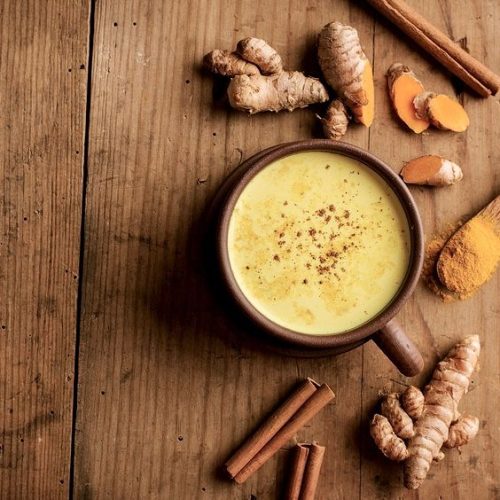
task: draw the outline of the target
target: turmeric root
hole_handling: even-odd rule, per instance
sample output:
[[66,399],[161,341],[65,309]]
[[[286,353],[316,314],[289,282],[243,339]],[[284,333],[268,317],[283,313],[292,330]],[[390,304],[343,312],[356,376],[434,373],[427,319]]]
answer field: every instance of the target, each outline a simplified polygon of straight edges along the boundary
[[397,436],[403,439],[408,439],[414,435],[413,423],[411,418],[402,408],[399,401],[398,394],[392,393],[384,397],[381,403],[381,412],[388,420]]
[[236,75],[243,74],[251,75],[260,73],[258,67],[251,63],[244,60],[236,53],[225,50],[216,49],[204,56],[203,61],[203,65],[209,70],[219,75],[232,77]]
[[277,112],[283,110],[293,111],[298,108],[302,108],[314,103],[320,103],[328,100],[328,94],[324,86],[318,79],[307,77],[301,72],[284,71],[284,72],[268,76],[258,75],[237,75],[231,81],[227,90],[230,105],[236,109],[249,112],[251,114],[264,111],[272,111]]
[[354,120],[368,127],[372,124],[374,116],[374,89],[372,67],[361,47],[357,31],[352,27],[336,22],[332,22],[323,27],[318,40],[318,55],[319,63],[327,83],[334,89],[341,100],[352,112]]
[[326,89],[318,79],[307,77],[302,72],[292,71],[283,71],[281,58],[278,53],[263,40],[256,38],[247,38],[239,41],[236,54],[223,50],[215,50],[204,57],[204,65],[215,73],[233,77],[228,87],[227,92],[230,105],[237,110],[246,111],[251,114],[263,111],[272,111],[277,112],[283,110],[293,111],[298,108],[302,108],[314,103],[319,103],[327,101],[329,97]]
[[376,444],[385,456],[391,460],[396,461],[402,461],[408,459],[408,451],[403,440],[397,436],[387,418],[379,414],[375,414],[371,422],[370,429],[370,433]]
[[[407,445],[396,435],[397,431],[386,417],[376,414],[371,423],[370,432],[375,442],[385,456],[393,460],[404,461],[404,481],[406,488],[417,489],[425,478],[432,462],[442,460],[444,455],[440,448],[444,446],[449,448],[464,445],[478,433],[479,421],[474,417],[459,417],[457,407],[462,396],[467,392],[472,374],[476,366],[480,350],[479,336],[473,335],[457,343],[436,367],[429,383],[424,390],[423,410],[421,410],[419,391],[415,388],[408,388],[400,398],[404,406],[412,413],[414,422],[414,435],[410,437]],[[382,405],[382,413],[386,409]]]
[[460,181],[463,177],[463,173],[460,167],[456,164],[448,160],[436,155],[427,155],[413,159],[406,163],[401,172],[404,182],[408,184],[414,184],[427,185],[439,187],[448,186]]
[[387,73],[387,78],[389,94],[395,111],[400,119],[415,133],[420,133],[426,130],[431,124],[428,120],[417,117],[413,103],[414,98],[425,90],[422,84],[408,67],[400,63],[392,64]]
[[349,119],[347,111],[345,107],[341,101],[336,99],[331,102],[324,117],[316,115],[322,124],[324,133],[328,139],[337,140],[344,136],[347,130],[349,122]]
[[461,416],[457,421],[450,426],[448,438],[443,446],[450,448],[463,446],[476,436],[479,429],[479,420],[477,417],[469,416]]
[[256,65],[264,75],[279,73],[283,71],[282,61],[280,56],[276,50],[274,49],[263,40],[258,38],[249,37],[240,41],[237,46],[237,51],[243,59]]
[[400,400],[402,407],[410,417],[412,420],[416,420],[422,414],[424,403],[424,396],[422,392],[417,388],[413,386],[409,386],[401,395]]
[[405,464],[405,485],[412,490],[418,488],[426,476],[433,458],[438,455],[441,447],[448,438],[449,428],[456,414],[458,404],[461,398],[468,390],[470,379],[476,365],[480,350],[479,338],[476,334],[465,339],[454,346],[443,361],[438,363],[431,380],[425,391],[425,401],[423,413],[416,423],[415,430],[415,435],[410,441],[408,447],[409,457]]
[[463,132],[469,127],[469,119],[466,112],[459,102],[443,94],[437,95],[431,92],[422,92],[414,98],[413,103],[417,117],[429,121],[436,127],[443,130],[449,130],[457,132]]

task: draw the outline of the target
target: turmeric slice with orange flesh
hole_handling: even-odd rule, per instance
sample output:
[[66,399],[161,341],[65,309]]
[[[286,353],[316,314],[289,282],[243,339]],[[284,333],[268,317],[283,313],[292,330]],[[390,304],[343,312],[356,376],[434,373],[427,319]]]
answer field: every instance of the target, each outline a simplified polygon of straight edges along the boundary
[[413,159],[406,163],[401,172],[401,175],[405,183],[410,184],[426,185],[438,187],[449,186],[459,181],[463,178],[463,174],[459,165],[437,155],[427,155]]
[[424,131],[430,126],[430,122],[426,119],[417,117],[413,103],[414,98],[425,91],[421,82],[417,78],[414,73],[410,68],[400,63],[392,64],[387,73],[387,78],[389,94],[395,111],[399,118],[414,132],[418,134]]
[[433,126],[443,130],[448,130],[456,132],[463,132],[469,127],[469,118],[465,110],[459,102],[446,95],[441,94],[437,95],[431,92],[423,92],[414,98],[413,103],[417,117],[429,120]]
[[374,108],[375,95],[374,88],[373,73],[371,63],[366,59],[364,68],[361,79],[361,85],[364,90],[366,97],[367,104],[351,107],[353,115],[355,121],[362,124],[367,127],[370,127],[373,122],[375,109]]

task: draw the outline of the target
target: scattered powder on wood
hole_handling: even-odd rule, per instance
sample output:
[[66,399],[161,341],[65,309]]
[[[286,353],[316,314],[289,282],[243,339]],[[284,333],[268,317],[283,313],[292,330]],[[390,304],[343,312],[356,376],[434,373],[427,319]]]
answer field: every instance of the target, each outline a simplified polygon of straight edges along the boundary
[[448,240],[457,230],[461,226],[462,222],[460,221],[453,225],[449,224],[443,231],[433,236],[427,244],[422,272],[422,279],[429,289],[445,302],[450,302],[458,299],[459,297],[454,293],[445,288],[440,281],[436,271],[436,265],[441,251]]

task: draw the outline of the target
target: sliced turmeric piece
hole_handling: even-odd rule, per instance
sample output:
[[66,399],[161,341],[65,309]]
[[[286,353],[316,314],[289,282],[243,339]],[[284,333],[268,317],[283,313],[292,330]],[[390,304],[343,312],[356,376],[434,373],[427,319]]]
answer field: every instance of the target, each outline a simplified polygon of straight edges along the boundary
[[374,86],[373,73],[371,64],[368,59],[366,59],[364,68],[361,79],[361,85],[364,90],[367,102],[363,105],[352,108],[353,116],[355,121],[362,124],[367,127],[370,127],[373,122],[375,109],[374,108],[375,97]]
[[323,27],[320,33],[318,41],[318,60],[324,76],[327,82],[335,91],[342,102],[350,109],[355,120],[368,127],[372,124],[374,116],[374,91],[372,67],[361,46],[357,31],[351,27],[338,22],[332,22]]
[[413,103],[417,117],[429,120],[435,127],[444,130],[449,130],[457,132],[463,132],[469,127],[469,118],[465,110],[460,103],[446,95],[441,94],[437,95],[431,92],[423,92],[414,98]]
[[463,173],[459,165],[437,155],[426,155],[414,159],[407,162],[401,171],[401,175],[405,183],[410,184],[429,185],[439,187],[448,186],[460,181],[463,177]]
[[392,64],[387,73],[387,78],[389,94],[395,111],[400,119],[415,133],[420,133],[426,130],[430,126],[430,122],[426,119],[417,117],[413,103],[414,98],[425,91],[421,82],[417,78],[414,73],[410,68],[400,63]]

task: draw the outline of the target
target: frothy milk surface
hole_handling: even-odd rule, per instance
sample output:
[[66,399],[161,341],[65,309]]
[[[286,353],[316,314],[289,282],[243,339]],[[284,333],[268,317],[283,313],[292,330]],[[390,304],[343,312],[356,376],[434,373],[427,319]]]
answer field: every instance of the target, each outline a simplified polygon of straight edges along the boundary
[[280,159],[258,173],[243,190],[236,204],[229,223],[228,245],[230,265],[238,285],[253,306],[273,322],[297,332],[316,335],[345,332],[369,321],[388,305],[397,293],[405,277],[409,262],[410,235],[406,216],[395,194],[382,178],[358,161],[337,153],[323,152],[302,152]]

